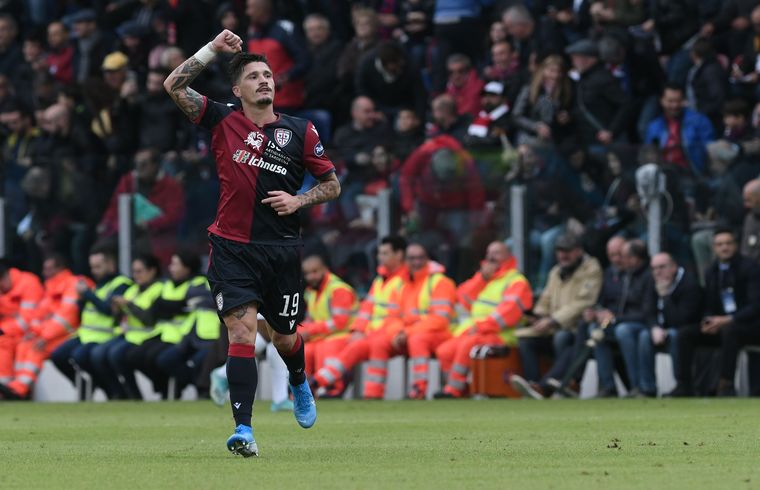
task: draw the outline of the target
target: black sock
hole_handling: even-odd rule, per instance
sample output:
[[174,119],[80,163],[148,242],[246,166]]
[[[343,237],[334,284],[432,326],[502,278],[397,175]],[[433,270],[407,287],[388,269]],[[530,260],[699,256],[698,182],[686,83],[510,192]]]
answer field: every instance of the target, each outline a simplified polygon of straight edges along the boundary
[[254,346],[246,344],[230,344],[226,368],[232,411],[236,426],[241,424],[251,426],[251,420],[254,400],[257,387],[258,377],[257,367],[254,355]]
[[304,346],[303,341],[299,333],[297,335],[295,344],[289,353],[285,354],[280,351],[280,354],[289,371],[289,383],[294,386],[298,386],[306,380],[304,371],[305,367]]

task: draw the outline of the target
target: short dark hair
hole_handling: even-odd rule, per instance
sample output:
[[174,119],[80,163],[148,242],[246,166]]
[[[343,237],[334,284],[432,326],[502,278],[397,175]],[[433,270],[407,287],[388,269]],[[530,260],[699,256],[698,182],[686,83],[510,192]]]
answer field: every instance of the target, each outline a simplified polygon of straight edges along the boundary
[[158,275],[162,274],[161,273],[161,264],[159,260],[156,256],[149,254],[137,254],[132,260],[132,262],[139,261],[143,263],[146,268],[156,270]]
[[257,62],[261,62],[269,65],[267,58],[264,54],[256,53],[249,53],[239,52],[234,55],[230,61],[228,67],[230,77],[233,83],[237,83],[245,67],[250,63]]
[[749,106],[745,100],[740,98],[736,98],[726,101],[723,105],[722,109],[722,113],[725,117],[726,115],[747,117],[750,113]]
[[662,96],[667,90],[676,91],[677,91],[681,93],[681,95],[684,95],[685,91],[683,85],[673,81],[668,81],[663,87],[661,94]]
[[95,255],[102,254],[107,260],[111,260],[116,262],[118,257],[118,252],[116,247],[109,243],[107,244],[99,244],[92,247],[89,253],[90,256]]
[[45,255],[43,261],[51,260],[55,263],[58,268],[67,268],[69,265],[69,261],[66,256],[59,252],[52,252]]
[[711,58],[715,56],[715,50],[713,44],[711,40],[706,38],[698,38],[694,43],[691,49],[691,52],[701,59],[703,60]]
[[406,53],[403,47],[395,41],[386,40],[380,43],[377,48],[377,56],[384,66],[389,63],[393,63],[402,61],[406,59]]
[[199,274],[201,267],[201,262],[200,258],[197,254],[192,252],[188,250],[180,250],[174,253],[180,260],[184,266],[190,270],[191,275],[195,275]]
[[405,238],[397,235],[390,235],[381,239],[380,245],[389,244],[394,252],[401,252],[405,253],[408,244]]
[[736,235],[733,229],[730,227],[726,225],[723,224],[716,227],[713,233],[713,239],[719,235],[722,234],[727,234],[731,235],[735,242],[736,240]]

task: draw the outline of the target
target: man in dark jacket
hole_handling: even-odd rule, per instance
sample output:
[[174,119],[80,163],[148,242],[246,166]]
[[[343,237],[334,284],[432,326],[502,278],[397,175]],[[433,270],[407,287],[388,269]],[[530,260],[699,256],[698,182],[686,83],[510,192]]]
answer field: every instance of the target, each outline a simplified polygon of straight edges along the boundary
[[[337,73],[337,64],[343,45],[337,40],[332,38],[330,21],[321,14],[311,14],[305,19],[303,24],[307,42],[307,46],[312,58],[312,64],[305,81],[305,100],[304,107],[312,109],[322,109],[337,113],[340,88]],[[324,140],[324,132],[320,132]]]
[[577,121],[577,128],[579,141],[583,146],[598,145],[608,145],[624,132],[630,105],[627,96],[618,82],[599,60],[598,46],[592,41],[584,39],[573,44],[566,49],[566,53],[571,56],[573,65],[578,74],[576,86],[576,103],[574,120]]
[[613,372],[613,359],[612,342],[616,341],[619,345],[631,385],[631,395],[653,395],[645,390],[640,381],[638,342],[639,335],[650,324],[654,314],[653,280],[649,268],[649,259],[646,246],[640,239],[629,240],[623,247],[622,258],[624,270],[617,299],[612,295],[604,294],[608,285],[604,282],[600,298],[607,298],[606,313],[599,323],[608,325],[606,341],[598,343],[595,348],[595,354],[599,376],[601,394],[615,392]]
[[692,363],[695,347],[701,345],[720,346],[721,352],[720,380],[716,391],[719,396],[735,396],[734,380],[738,353],[743,346],[760,343],[760,267],[753,261],[739,254],[737,242],[733,233],[728,227],[715,230],[713,245],[716,260],[707,271],[705,293],[705,316],[699,325],[682,328],[678,336],[679,352],[678,386],[673,393],[676,396],[689,396],[693,394],[692,375]]
[[697,326],[702,316],[702,289],[694,277],[677,264],[669,253],[659,253],[651,258],[651,268],[654,279],[654,290],[656,305],[656,315],[655,322],[650,328],[642,330],[639,335],[639,346],[641,390],[647,393],[657,393],[655,372],[655,353],[659,350],[667,350],[671,357],[678,380],[678,335],[681,328]]
[[727,93],[727,76],[716,56],[711,41],[706,39],[698,39],[691,49],[690,54],[693,64],[687,75],[686,93],[688,105],[691,109],[706,115],[716,129],[722,126],[722,115],[721,111]]

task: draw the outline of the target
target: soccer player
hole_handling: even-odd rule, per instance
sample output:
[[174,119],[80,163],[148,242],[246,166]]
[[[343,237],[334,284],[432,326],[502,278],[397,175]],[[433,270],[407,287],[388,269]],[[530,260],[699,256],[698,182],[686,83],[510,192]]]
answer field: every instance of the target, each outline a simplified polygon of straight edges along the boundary
[[[236,428],[226,445],[231,452],[247,457],[259,455],[251,425],[252,408],[257,384],[257,371],[254,355],[258,311],[267,319],[270,337],[288,368],[296,421],[306,429],[316,422],[316,407],[305,375],[303,341],[295,329],[304,317],[303,281],[301,267],[298,209],[336,198],[341,193],[334,166],[326,156],[317,131],[309,121],[274,112],[275,79],[264,55],[242,53],[242,39],[231,31],[224,30],[171,73],[164,83],[164,87],[182,111],[195,123],[209,129],[221,187],[216,218],[209,228],[210,251],[208,277],[219,313],[228,329],[230,342],[227,365],[231,404]],[[191,89],[189,85],[216,55],[223,52],[235,54],[229,64],[233,94],[241,100],[241,108],[220,104]],[[301,186],[306,169],[318,180],[318,185],[303,194],[294,195]]]

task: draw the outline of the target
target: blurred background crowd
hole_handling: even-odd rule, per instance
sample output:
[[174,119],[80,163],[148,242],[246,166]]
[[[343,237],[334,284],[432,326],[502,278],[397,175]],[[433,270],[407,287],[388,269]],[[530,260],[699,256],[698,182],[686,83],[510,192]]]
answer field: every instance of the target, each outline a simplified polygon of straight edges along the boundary
[[[610,238],[648,239],[646,209],[654,197],[663,203],[661,249],[704,283],[704,272],[714,258],[713,230],[732,230],[740,239],[741,253],[756,261],[760,256],[760,104],[760,0],[119,0],[0,0],[0,128],[6,257],[11,264],[41,276],[44,257],[59,253],[75,274],[89,274],[88,253],[94,247],[113,245],[117,232],[117,195],[133,194],[135,252],[155,254],[164,270],[179,247],[202,258],[207,252],[205,229],[214,217],[219,188],[207,133],[187,122],[161,87],[166,75],[224,27],[244,38],[245,50],[267,53],[277,81],[275,110],[312,119],[338,169],[343,191],[338,201],[303,212],[303,233],[309,253],[325,255],[332,269],[363,295],[374,277],[378,196],[390,191],[391,231],[424,246],[458,284],[473,274],[489,242],[510,237],[510,186],[524,185],[527,255],[522,268],[536,294],[543,289],[556,259],[556,239],[567,232],[582,239],[583,248],[604,266],[609,263],[605,248]],[[234,102],[223,56],[219,56],[192,84],[196,90],[220,102]]]

